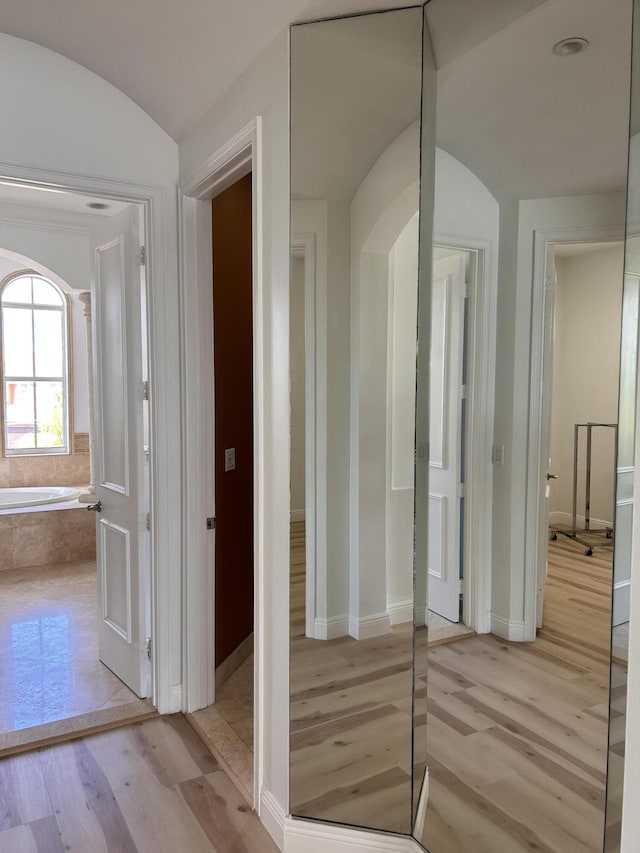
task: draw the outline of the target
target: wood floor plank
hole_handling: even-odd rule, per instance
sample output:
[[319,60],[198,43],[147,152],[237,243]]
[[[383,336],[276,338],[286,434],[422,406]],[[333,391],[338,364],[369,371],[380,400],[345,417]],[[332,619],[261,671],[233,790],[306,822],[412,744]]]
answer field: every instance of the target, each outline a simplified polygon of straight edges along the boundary
[[78,775],[84,791],[86,807],[94,813],[100,826],[108,850],[117,850],[121,853],[137,853],[137,849],[124,816],[106,775],[92,754],[85,741],[75,741],[73,747]]
[[[169,770],[160,764],[160,770],[155,761],[149,761],[147,752],[140,754],[140,736],[135,726],[87,740],[88,747],[103,771],[115,796],[136,848],[141,853],[153,853],[158,850],[188,850],[194,853],[210,853],[210,844],[201,827],[190,810],[186,808],[178,785],[172,785]],[[146,725],[152,726],[160,721],[155,720]]]
[[33,753],[23,759],[12,757],[0,761],[0,829],[6,829],[53,814],[41,767],[38,754]]
[[38,849],[33,835],[28,826],[24,824],[21,824],[0,832],[0,853],[42,853]]
[[65,848],[63,844],[58,824],[55,816],[54,815],[30,822],[28,825],[33,836],[38,853],[65,853]]
[[[208,759],[206,748],[182,717],[159,718],[15,757],[5,764],[4,779],[27,780],[40,774],[46,797],[36,795],[31,813],[25,808],[20,784],[14,792],[12,801],[5,796],[6,822],[15,824],[0,832],[0,853],[183,853],[278,853],[260,821],[213,758]],[[24,819],[44,811],[48,812],[31,820]]]
[[[216,851],[229,851],[229,853],[256,853],[267,848],[263,846],[266,839],[261,838],[261,846],[257,847],[245,838],[237,823],[232,817],[233,807],[229,807],[224,797],[220,795],[212,784],[209,777],[203,776],[182,782],[179,787],[186,802]],[[248,807],[243,804],[239,807],[242,813],[248,811]]]

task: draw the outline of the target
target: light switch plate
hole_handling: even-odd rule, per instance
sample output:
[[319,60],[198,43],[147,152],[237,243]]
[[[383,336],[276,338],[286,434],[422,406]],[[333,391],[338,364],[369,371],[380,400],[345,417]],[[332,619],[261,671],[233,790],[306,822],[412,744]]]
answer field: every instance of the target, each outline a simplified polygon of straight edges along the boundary
[[235,448],[227,448],[224,452],[225,472],[234,471],[236,466],[235,453]]

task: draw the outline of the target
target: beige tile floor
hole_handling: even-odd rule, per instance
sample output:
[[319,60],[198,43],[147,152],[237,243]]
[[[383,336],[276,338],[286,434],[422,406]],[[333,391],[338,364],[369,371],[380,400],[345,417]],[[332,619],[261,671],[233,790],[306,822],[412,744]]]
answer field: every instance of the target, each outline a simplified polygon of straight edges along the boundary
[[150,711],[148,703],[142,703],[113,673],[98,660],[97,639],[97,594],[95,561],[87,561],[24,569],[12,569],[0,573],[0,749],[10,748],[12,744],[39,741],[49,733],[52,737],[125,717],[137,715],[143,706]]
[[217,691],[215,705],[195,712],[187,718],[203,739],[225,771],[234,782],[249,804],[253,805],[254,764],[253,747],[253,677],[254,657],[252,653]]

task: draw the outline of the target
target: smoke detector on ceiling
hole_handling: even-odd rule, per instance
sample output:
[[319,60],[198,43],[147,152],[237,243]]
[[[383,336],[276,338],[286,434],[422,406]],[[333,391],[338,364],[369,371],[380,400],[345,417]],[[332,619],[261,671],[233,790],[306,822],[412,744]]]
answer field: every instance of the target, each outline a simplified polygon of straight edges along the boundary
[[571,37],[562,40],[555,44],[552,51],[557,55],[562,56],[570,56],[581,52],[589,46],[589,42],[586,38],[580,37]]

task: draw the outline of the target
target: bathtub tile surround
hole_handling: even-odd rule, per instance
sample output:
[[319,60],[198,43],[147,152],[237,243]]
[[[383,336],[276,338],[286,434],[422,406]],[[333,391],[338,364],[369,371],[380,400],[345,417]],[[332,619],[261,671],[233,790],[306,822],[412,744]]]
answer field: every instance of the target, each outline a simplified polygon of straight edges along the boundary
[[50,485],[84,485],[89,482],[90,475],[89,466],[89,455],[85,450],[67,455],[49,455],[8,457],[0,459],[0,487],[26,487]]
[[51,564],[95,559],[95,514],[89,513],[82,504],[68,509],[62,503],[45,506],[0,512],[0,571],[41,566]]
[[89,433],[75,433],[73,440],[73,454],[89,454],[90,450],[90,437]]

